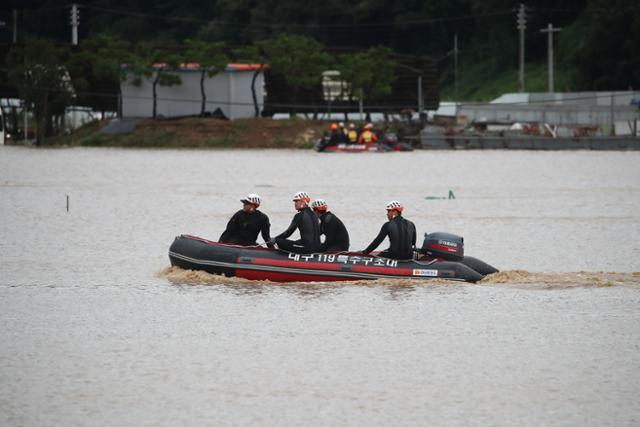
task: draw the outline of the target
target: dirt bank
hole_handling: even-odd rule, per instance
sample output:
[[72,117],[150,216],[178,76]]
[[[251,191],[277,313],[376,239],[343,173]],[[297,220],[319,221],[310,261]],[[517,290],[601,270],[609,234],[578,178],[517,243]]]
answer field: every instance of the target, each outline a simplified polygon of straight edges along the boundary
[[108,121],[93,122],[78,129],[70,135],[60,136],[47,141],[48,144],[76,146],[158,147],[193,148],[311,148],[314,140],[321,137],[327,126],[325,122],[299,119],[295,120],[250,119],[224,120],[209,118],[187,118],[183,119],[140,119],[133,132],[125,134],[107,134],[101,131]]

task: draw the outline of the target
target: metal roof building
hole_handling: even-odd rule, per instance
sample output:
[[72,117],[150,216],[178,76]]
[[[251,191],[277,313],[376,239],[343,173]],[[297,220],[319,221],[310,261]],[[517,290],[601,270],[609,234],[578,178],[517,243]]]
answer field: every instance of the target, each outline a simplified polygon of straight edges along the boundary
[[621,92],[586,92],[564,93],[518,93],[506,94],[487,104],[474,104],[462,103],[457,112],[457,116],[464,116],[468,122],[486,121],[484,122],[523,123],[545,123],[562,126],[596,126],[601,127],[614,125],[622,130],[629,127],[629,124],[640,120],[640,110],[635,102],[640,99],[640,91],[623,91]]

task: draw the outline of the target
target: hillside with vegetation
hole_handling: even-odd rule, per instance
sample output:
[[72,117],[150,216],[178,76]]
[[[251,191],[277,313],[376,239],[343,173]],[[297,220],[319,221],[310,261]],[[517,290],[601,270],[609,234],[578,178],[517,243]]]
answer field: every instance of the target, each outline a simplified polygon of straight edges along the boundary
[[[104,95],[106,109],[115,110],[118,82],[126,79],[150,81],[153,87],[180,84],[179,76],[172,72],[179,63],[200,63],[203,78],[219,72],[223,63],[233,61],[269,64],[269,72],[280,77],[292,95],[294,112],[296,97],[302,98],[320,86],[322,70],[337,69],[346,85],[344,97],[377,101],[393,95],[393,84],[399,69],[398,58],[428,58],[437,67],[437,87],[429,87],[443,100],[486,101],[503,93],[517,91],[518,32],[515,25],[519,2],[502,0],[435,0],[424,2],[405,0],[300,2],[296,0],[269,1],[193,0],[140,0],[123,3],[119,0],[96,0],[78,3],[81,19],[78,48],[69,48],[69,4],[60,0],[36,0],[18,9],[19,44],[11,47],[3,65],[7,80],[32,107],[40,140],[59,131],[61,114],[68,103],[90,95],[94,104],[100,83],[111,82],[111,95]],[[626,90],[640,87],[640,6],[637,0],[550,0],[526,4],[526,56],[525,91],[543,91],[547,89],[547,36],[539,31],[550,23],[563,30],[555,35],[556,91]],[[12,9],[3,5],[0,18],[6,23],[12,22]],[[458,42],[458,52],[454,55],[454,37]],[[457,81],[454,71],[457,58]]]
[[[233,46],[252,45],[284,33],[307,36],[330,48],[352,48],[362,50],[381,45],[401,54],[428,55],[437,60],[441,85],[445,94],[453,87],[453,39],[458,36],[460,96],[473,98],[476,92],[483,98],[483,84],[495,85],[487,77],[505,81],[505,90],[516,83],[518,40],[516,25],[516,10],[520,2],[505,0],[443,0],[421,1],[403,0],[302,2],[295,0],[268,1],[194,0],[140,0],[124,3],[119,0],[95,0],[79,3],[81,16],[80,39],[106,32],[132,42],[147,41],[176,45],[193,38],[224,43]],[[563,30],[556,35],[556,57],[559,88],[571,90],[621,90],[640,86],[640,5],[637,0],[540,0],[526,3],[526,57],[535,86],[537,65],[546,64],[547,36],[538,31],[549,23]],[[30,8],[21,9],[21,36],[47,37],[65,42],[69,40],[69,3],[61,0],[30,1]],[[10,9],[5,6],[3,21],[11,23]],[[513,77],[509,80],[502,74],[507,72]]]

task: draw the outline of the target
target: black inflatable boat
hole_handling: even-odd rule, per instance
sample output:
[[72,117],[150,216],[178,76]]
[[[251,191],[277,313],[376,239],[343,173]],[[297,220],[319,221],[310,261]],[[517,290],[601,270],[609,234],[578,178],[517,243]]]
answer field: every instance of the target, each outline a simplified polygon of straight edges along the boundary
[[435,233],[425,236],[425,242],[416,260],[396,260],[353,252],[301,254],[295,254],[259,246],[245,247],[214,242],[194,236],[184,235],[176,237],[169,250],[169,257],[172,265],[185,269],[202,270],[212,273],[254,280],[266,280],[281,282],[341,281],[371,279],[421,279],[438,278],[450,280],[473,282],[481,280],[485,275],[497,272],[498,270],[478,259],[463,255],[463,239],[446,233]]

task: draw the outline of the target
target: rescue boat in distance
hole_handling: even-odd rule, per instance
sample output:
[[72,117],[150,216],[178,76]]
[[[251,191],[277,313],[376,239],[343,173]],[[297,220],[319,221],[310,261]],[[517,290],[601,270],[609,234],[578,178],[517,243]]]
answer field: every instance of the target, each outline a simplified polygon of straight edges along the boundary
[[331,144],[328,138],[322,138],[317,140],[314,145],[314,149],[318,152],[345,152],[349,153],[368,152],[382,152],[382,153],[398,151],[413,151],[413,147],[409,144],[399,141],[397,134],[393,133],[388,133],[383,136],[382,142],[380,142],[369,144],[361,144],[347,143]]
[[[169,249],[170,264],[184,269],[201,270],[211,273],[253,280],[267,280],[275,282],[316,282],[391,279],[423,279],[436,278],[459,281],[477,282],[487,274],[498,272],[495,268],[475,258],[465,256],[459,261],[450,261],[440,258],[427,256],[413,260],[397,260],[379,257],[374,254],[366,255],[354,252],[298,254],[258,246],[246,247],[215,242],[191,235],[177,236]],[[440,245],[444,252],[453,252],[451,246]]]

